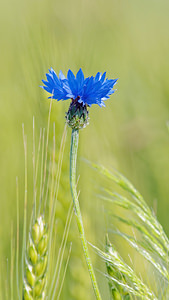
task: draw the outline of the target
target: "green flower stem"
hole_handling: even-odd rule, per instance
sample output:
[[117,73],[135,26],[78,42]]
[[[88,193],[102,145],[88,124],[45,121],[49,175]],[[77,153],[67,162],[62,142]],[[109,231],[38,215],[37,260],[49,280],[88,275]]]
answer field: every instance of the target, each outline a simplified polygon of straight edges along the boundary
[[101,300],[101,296],[98,287],[91,260],[89,254],[87,243],[85,236],[80,208],[78,199],[78,195],[76,189],[76,168],[77,154],[78,146],[79,130],[75,129],[72,129],[71,141],[70,158],[70,182],[72,195],[73,199],[74,207],[76,218],[77,223],[83,248],[84,253],[86,261],[90,275],[96,298],[97,299]]

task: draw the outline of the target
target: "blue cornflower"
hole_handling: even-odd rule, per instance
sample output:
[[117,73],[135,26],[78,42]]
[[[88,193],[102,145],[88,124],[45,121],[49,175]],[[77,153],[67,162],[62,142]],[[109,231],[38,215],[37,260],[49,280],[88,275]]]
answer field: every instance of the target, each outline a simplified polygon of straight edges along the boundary
[[44,86],[41,87],[52,95],[49,98],[60,100],[72,99],[72,101],[76,101],[80,104],[90,106],[93,104],[97,104],[100,106],[105,106],[104,101],[108,99],[114,92],[113,88],[117,80],[118,79],[106,79],[106,72],[102,75],[99,71],[94,78],[94,76],[85,78],[82,69],[80,68],[76,75],[76,77],[70,69],[67,74],[67,79],[60,70],[59,77],[58,77],[52,67],[46,75],[47,81],[43,80]]

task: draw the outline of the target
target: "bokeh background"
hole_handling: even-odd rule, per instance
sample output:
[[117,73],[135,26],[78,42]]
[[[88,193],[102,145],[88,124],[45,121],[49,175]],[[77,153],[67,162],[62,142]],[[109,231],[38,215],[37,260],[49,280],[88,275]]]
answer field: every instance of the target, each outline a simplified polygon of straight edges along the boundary
[[[106,103],[106,108],[101,108],[94,106],[90,109],[90,125],[80,133],[79,157],[103,164],[107,167],[115,167],[131,180],[155,212],[165,231],[169,236],[169,224],[168,219],[169,201],[169,135],[166,124],[169,119],[169,20],[168,14],[169,4],[167,0],[151,0],[147,1],[123,0],[61,0],[8,0],[0,3],[0,131],[0,260],[5,263],[10,251],[11,224],[16,227],[16,175],[19,179],[20,205],[21,212],[23,207],[24,183],[24,155],[22,135],[22,122],[24,124],[28,140],[28,198],[31,208],[32,198],[32,120],[35,115],[35,132],[38,139],[40,127],[46,127],[49,105],[47,94],[39,87],[47,71],[51,66],[58,73],[60,68],[65,74],[69,68],[76,72],[82,68],[86,76],[95,75],[98,71],[102,72],[107,71],[108,78],[119,78],[117,85],[117,90]],[[91,186],[97,186],[97,178],[83,160],[79,159],[78,173],[80,173],[81,204],[88,241],[89,240],[100,245],[104,242],[104,222],[99,229],[99,205],[95,192]],[[90,282],[81,250],[76,224],[73,224],[69,239],[73,241],[72,254],[61,299],[93,299]],[[64,227],[68,207],[71,200],[69,184],[69,163],[70,129],[68,134],[60,187],[59,202],[57,217],[61,220],[60,228]],[[65,113],[69,105],[69,101],[53,103],[52,112],[52,122],[56,121],[57,151],[58,151],[65,121]],[[98,223],[96,214],[94,223],[93,216],[96,206],[98,210]],[[21,213],[20,218],[21,228],[23,220]],[[123,243],[118,247],[123,249]],[[102,278],[98,271],[102,283]]]

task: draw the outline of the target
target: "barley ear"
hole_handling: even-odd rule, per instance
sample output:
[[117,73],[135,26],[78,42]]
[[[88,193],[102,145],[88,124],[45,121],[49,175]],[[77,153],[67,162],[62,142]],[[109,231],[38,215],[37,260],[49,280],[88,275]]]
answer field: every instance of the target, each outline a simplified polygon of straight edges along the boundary
[[41,214],[30,228],[28,243],[27,244],[27,249],[25,257],[25,272],[24,276],[23,297],[24,300],[45,299],[46,276],[47,260],[48,260],[47,256],[48,244],[48,235],[47,226],[45,222],[44,218]]

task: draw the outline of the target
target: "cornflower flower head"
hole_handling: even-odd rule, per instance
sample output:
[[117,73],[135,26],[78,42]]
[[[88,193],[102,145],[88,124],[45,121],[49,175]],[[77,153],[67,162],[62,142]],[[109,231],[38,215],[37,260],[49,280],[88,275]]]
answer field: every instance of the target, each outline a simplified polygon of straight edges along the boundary
[[74,129],[79,129],[85,127],[88,123],[88,112],[87,107],[91,107],[92,104],[98,104],[100,107],[105,106],[104,101],[108,99],[115,91],[113,88],[116,83],[117,79],[110,79],[106,78],[106,71],[102,75],[99,71],[96,76],[92,76],[85,78],[81,67],[75,76],[69,68],[66,79],[61,70],[58,77],[52,67],[46,75],[47,80],[42,80],[44,86],[40,86],[52,95],[49,98],[60,100],[64,100],[71,99],[72,101],[70,105],[69,109],[66,115],[67,122],[70,127]]

